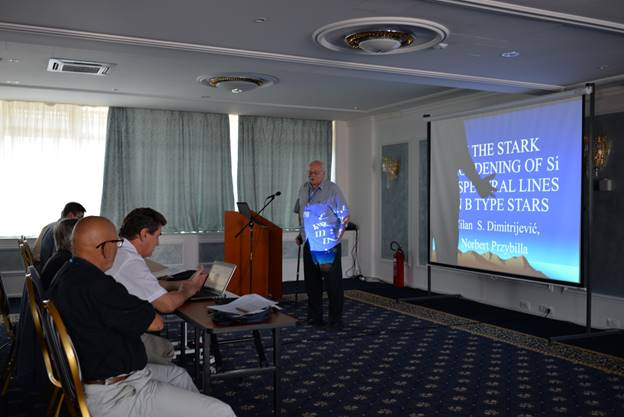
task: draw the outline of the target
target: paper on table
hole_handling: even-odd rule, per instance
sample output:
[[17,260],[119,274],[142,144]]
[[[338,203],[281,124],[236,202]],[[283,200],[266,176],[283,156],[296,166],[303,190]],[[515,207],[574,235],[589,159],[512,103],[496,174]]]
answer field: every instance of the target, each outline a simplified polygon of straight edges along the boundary
[[222,312],[233,315],[239,315],[254,314],[271,307],[279,308],[276,301],[269,300],[257,294],[248,294],[242,296],[227,304],[208,306],[209,309]]

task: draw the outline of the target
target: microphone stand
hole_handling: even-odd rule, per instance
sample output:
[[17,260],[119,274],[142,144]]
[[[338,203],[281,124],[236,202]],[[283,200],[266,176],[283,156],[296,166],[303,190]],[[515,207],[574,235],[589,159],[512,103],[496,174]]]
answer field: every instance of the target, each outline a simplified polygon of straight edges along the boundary
[[249,253],[249,294],[253,293],[252,292],[253,264],[253,234],[255,222],[256,219],[272,201],[277,197],[276,193],[267,197],[266,201],[263,207],[256,213],[251,215],[249,221],[235,234],[235,239],[239,237],[243,231],[248,227],[250,232],[249,234],[250,238],[249,240],[250,244]]

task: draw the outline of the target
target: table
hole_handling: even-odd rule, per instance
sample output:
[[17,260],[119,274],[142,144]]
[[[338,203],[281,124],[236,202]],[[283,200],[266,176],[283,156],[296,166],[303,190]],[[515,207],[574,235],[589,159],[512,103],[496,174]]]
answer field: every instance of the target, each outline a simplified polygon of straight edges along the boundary
[[[273,399],[274,415],[279,416],[281,412],[280,381],[280,361],[281,341],[280,332],[282,328],[295,326],[298,320],[280,311],[274,310],[269,320],[261,323],[246,324],[220,325],[212,321],[212,316],[207,308],[215,302],[212,301],[188,301],[176,310],[176,314],[183,320],[203,333],[203,358],[202,381],[202,392],[209,393],[211,376],[216,376],[221,378],[238,377],[248,375],[269,373],[273,374],[273,382],[274,386]],[[234,334],[244,332],[256,332],[270,328],[272,332],[273,348],[273,364],[271,365],[261,360],[258,367],[237,369],[220,372],[211,375],[210,368],[210,350],[211,336],[227,333]],[[195,371],[197,376],[199,370],[199,354],[198,344],[199,332],[195,331]]]

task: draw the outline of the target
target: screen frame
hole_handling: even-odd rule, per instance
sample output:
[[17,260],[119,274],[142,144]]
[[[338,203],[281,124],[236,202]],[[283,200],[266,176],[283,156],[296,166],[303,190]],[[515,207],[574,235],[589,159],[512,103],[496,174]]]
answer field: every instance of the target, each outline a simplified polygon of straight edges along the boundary
[[[431,122],[458,117],[486,115],[496,110],[496,106],[478,111],[463,113],[427,120],[427,200],[428,208],[427,235],[427,255],[428,265],[441,267],[447,269],[464,271],[478,274],[512,279],[518,281],[535,282],[564,287],[587,288],[587,283],[586,256],[589,256],[586,241],[589,225],[590,194],[588,190],[590,186],[592,177],[589,152],[585,143],[585,138],[587,134],[586,105],[587,90],[573,96],[580,96],[581,114],[581,136],[580,140],[581,154],[580,193],[579,226],[579,282],[573,282],[535,277],[507,272],[447,264],[431,260],[431,158]],[[507,103],[499,109],[510,112],[530,107],[529,101],[534,101],[532,100],[518,102],[516,107],[511,103]],[[565,99],[558,94],[557,97],[552,97],[533,103],[533,105],[554,103]]]

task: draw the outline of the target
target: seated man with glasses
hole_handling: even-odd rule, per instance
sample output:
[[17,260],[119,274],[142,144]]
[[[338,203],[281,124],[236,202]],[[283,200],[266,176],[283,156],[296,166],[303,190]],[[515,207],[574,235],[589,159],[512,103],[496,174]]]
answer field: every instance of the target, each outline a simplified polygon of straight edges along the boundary
[[[144,259],[152,255],[159,242],[162,227],[168,223],[162,214],[150,208],[138,208],[131,211],[124,219],[120,231],[120,235],[123,239],[123,243],[112,266],[106,273],[125,286],[129,293],[149,302],[161,313],[169,313],[173,312],[201,288],[207,276],[203,270],[197,271],[189,280],[181,281],[159,281],[150,270]],[[143,338],[150,363],[170,363],[173,358],[174,352],[172,344],[166,339],[146,333]]]
[[78,221],[72,236],[72,257],[59,271],[50,288],[49,297],[56,305],[76,348],[89,409],[93,416],[134,416],[167,417],[179,415],[184,416],[234,416],[232,409],[226,404],[216,399],[200,394],[186,371],[179,367],[168,365],[148,364],[145,349],[140,337],[145,331],[157,331],[163,329],[163,320],[154,310],[151,304],[128,293],[125,287],[104,273],[112,265],[122,241],[117,237],[114,225],[107,218],[91,216]]

